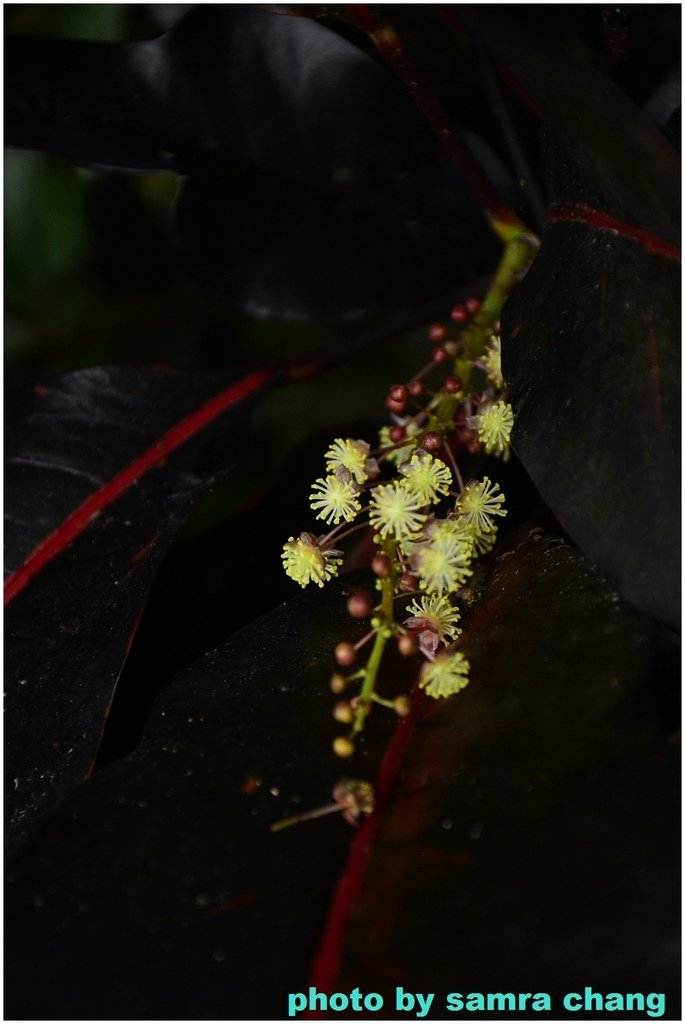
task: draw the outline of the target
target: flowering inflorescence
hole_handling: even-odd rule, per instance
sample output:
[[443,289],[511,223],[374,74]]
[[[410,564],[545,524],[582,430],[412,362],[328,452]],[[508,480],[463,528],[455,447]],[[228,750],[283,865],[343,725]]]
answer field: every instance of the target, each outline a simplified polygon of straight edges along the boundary
[[[342,538],[362,527],[370,530],[377,548],[372,564],[380,599],[375,602],[366,591],[355,591],[348,600],[348,611],[354,618],[369,618],[369,631],[355,644],[344,640],[336,645],[335,657],[341,670],[331,677],[331,689],[339,698],[353,681],[361,682],[357,696],[336,700],[334,719],[350,727],[348,734],[335,738],[334,753],[345,759],[354,753],[354,742],[375,702],[391,708],[403,718],[411,709],[406,695],[387,700],[377,692],[377,680],[385,645],[394,638],[402,655],[423,657],[416,685],[435,700],[456,694],[468,684],[470,665],[460,647],[461,604],[467,597],[475,560],[495,547],[498,524],[506,514],[503,494],[489,476],[463,481],[458,459],[481,451],[507,461],[514,418],[502,376],[500,342],[493,330],[493,316],[478,316],[479,302],[474,299],[452,310],[453,327],[433,323],[427,331],[430,343],[439,342],[430,362],[408,383],[392,385],[385,400],[393,425],[381,427],[377,449],[364,440],[337,437],[324,454],[325,473],[313,483],[309,499],[317,518],[333,528],[321,537],[305,532],[285,543],[282,555],[285,572],[303,587],[312,582],[320,586],[338,574],[343,553],[335,547]],[[437,390],[431,390],[425,381],[437,369],[448,370]],[[353,668],[366,644],[372,646],[364,668]]]

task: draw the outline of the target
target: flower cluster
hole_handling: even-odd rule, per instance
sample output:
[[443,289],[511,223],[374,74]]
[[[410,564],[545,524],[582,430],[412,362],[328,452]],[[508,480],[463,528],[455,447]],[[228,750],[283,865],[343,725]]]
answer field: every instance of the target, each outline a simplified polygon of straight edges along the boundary
[[[371,564],[376,577],[377,601],[366,591],[355,591],[348,600],[348,613],[355,618],[369,618],[369,630],[356,644],[342,640],[334,651],[340,669],[331,678],[331,690],[340,696],[355,679],[361,682],[359,695],[335,703],[334,719],[351,727],[347,736],[338,736],[332,746],[340,758],[354,754],[354,742],[374,704],[390,707],[400,716],[410,713],[408,697],[383,698],[376,687],[384,646],[394,639],[402,655],[423,657],[416,684],[430,697],[438,700],[460,692],[468,683],[469,662],[459,647],[462,631],[460,602],[471,599],[475,562],[495,546],[498,524],[506,514],[503,494],[489,476],[464,481],[458,462],[481,451],[507,461],[514,418],[502,378],[500,344],[487,319],[479,326],[475,299],[464,313],[451,318],[461,326],[454,341],[447,340],[448,328],[432,324],[428,337],[441,341],[430,363],[406,384],[392,385],[385,400],[393,423],[380,429],[379,446],[373,451],[368,441],[338,436],[324,454],[324,472],[311,484],[310,508],[331,530],[319,537],[309,532],[288,540],[281,553],[286,574],[303,587],[311,583],[321,586],[337,574],[343,559],[337,543],[357,530],[368,529],[377,548]],[[424,380],[450,360],[453,366],[436,389],[430,389]],[[364,669],[353,668],[366,644],[373,645]]]

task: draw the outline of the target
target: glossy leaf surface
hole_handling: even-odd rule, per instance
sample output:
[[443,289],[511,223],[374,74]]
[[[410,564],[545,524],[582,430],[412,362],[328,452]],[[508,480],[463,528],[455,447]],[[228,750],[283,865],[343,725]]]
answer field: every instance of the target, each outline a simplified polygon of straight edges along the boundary
[[258,315],[352,317],[398,304],[409,305],[443,293],[491,269],[499,249],[483,217],[433,133],[390,73],[346,40],[308,19],[270,13],[246,5],[198,7],[157,40],[120,44],[14,38],[7,43],[7,144],[54,153],[78,162],[125,168],[169,169],[187,174],[177,205],[177,233],[182,255],[192,275],[217,288],[227,299]]
[[7,409],[5,498],[6,512],[6,696],[7,700],[6,805],[9,834],[15,843],[88,773],[96,754],[109,703],[158,566],[183,521],[236,457],[237,440],[250,398],[270,381],[269,372],[259,372],[238,380],[229,373],[196,373],[138,367],[116,367],[76,372],[17,396]]
[[[356,986],[385,994],[384,1019],[396,1017],[391,996],[396,984],[440,994],[432,1016],[443,1017],[446,992],[475,990],[568,991],[583,976],[597,986],[674,989],[672,886],[678,867],[669,803],[672,758],[659,726],[649,688],[651,625],[620,603],[583,558],[539,534],[523,537],[497,559],[483,599],[472,612],[461,640],[472,665],[472,683],[455,699],[435,703],[415,692],[412,715],[398,726],[374,711],[360,755],[344,767],[326,752],[337,728],[330,718],[331,647],[341,638],[362,633],[343,613],[346,581],[304,594],[249,626],[177,679],[160,698],[141,744],[130,756],[99,773],[69,800],[14,861],[8,885],[9,1015],[41,1017],[48,1005],[71,1017],[283,1018],[289,994],[312,983],[334,992]],[[337,816],[273,834],[268,826],[280,817],[325,803],[340,774],[377,778],[378,809],[355,835]],[[407,685],[415,667],[390,659],[384,692]],[[41,989],[28,983],[36,957],[46,971]]]
[[679,245],[680,165],[677,155],[658,129],[634,103],[604,75],[591,68],[570,60],[547,42],[511,19],[481,7],[477,15],[469,13],[466,17],[506,69],[515,76],[546,121],[553,125],[577,163],[584,181],[603,196],[605,211],[674,245]]
[[[678,629],[680,615],[679,537],[680,533],[680,266],[675,249],[664,239],[639,232],[639,208],[630,224],[619,223],[606,213],[614,208],[611,198],[591,187],[557,142],[550,137],[547,154],[554,200],[542,247],[526,279],[513,294],[502,319],[503,364],[517,418],[513,437],[515,448],[539,490],[569,534],[612,579],[626,599]],[[643,168],[646,190],[651,186],[648,166]]]

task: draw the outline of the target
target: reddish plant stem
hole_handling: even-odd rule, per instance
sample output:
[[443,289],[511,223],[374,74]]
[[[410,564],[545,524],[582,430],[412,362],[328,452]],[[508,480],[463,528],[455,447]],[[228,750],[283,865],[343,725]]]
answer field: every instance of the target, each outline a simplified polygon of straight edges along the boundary
[[349,7],[350,16],[369,36],[379,52],[387,61],[404,84],[412,97],[434,130],[440,141],[454,161],[470,188],[480,201],[495,233],[505,243],[514,236],[526,231],[525,226],[497,193],[481,167],[450,125],[450,120],[440,103],[412,63],[398,35],[392,27],[377,17],[368,6],[354,4]]
[[[375,786],[375,810],[360,828],[352,844],[348,861],[337,887],[318,951],[312,967],[310,983],[320,991],[333,992],[341,962],[347,925],[362,887],[374,840],[380,821],[397,780],[397,776],[413,733],[424,693],[417,686],[412,693],[410,714],[400,721],[383,760]],[[303,1016],[310,1019],[317,1019],[323,1015],[316,1011],[310,1011]]]

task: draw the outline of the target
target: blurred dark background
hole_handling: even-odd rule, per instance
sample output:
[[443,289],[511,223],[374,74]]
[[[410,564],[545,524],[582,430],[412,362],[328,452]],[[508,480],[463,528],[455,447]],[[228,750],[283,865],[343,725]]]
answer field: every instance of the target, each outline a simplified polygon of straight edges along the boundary
[[[9,390],[83,367],[123,362],[167,363],[190,368],[258,365],[286,354],[291,357],[353,340],[361,326],[252,318],[228,306],[182,273],[174,242],[171,216],[178,182],[174,173],[128,173],[96,171],[41,154],[9,149],[5,154],[5,384]],[[412,377],[429,353],[425,325],[393,334],[314,379],[275,390],[261,400],[251,421],[240,463],[184,530],[161,572],[125,670],[111,719],[111,750],[104,746],[104,759],[133,744],[151,697],[169,676],[254,617],[293,595],[294,586],[280,571],[279,548],[288,536],[313,527],[307,503],[308,485],[320,474],[322,452],[339,433],[370,437],[385,419],[383,399],[389,384]],[[668,122],[678,101],[679,8],[671,4],[618,7],[595,5],[506,5],[506,10],[557,42],[571,56],[608,71],[661,126]],[[114,41],[153,39],[168,29],[194,5],[118,4],[14,5],[4,5],[5,33]],[[396,26],[420,66],[467,129],[480,132],[501,161],[507,158],[469,46],[456,73],[453,40],[447,49],[438,24],[429,28],[420,5],[384,5],[383,15]],[[505,491],[518,493],[519,522],[535,507],[535,494],[515,460],[501,474]],[[517,127],[535,167],[538,124],[521,109],[515,113]],[[383,315],[376,322],[383,335]]]

